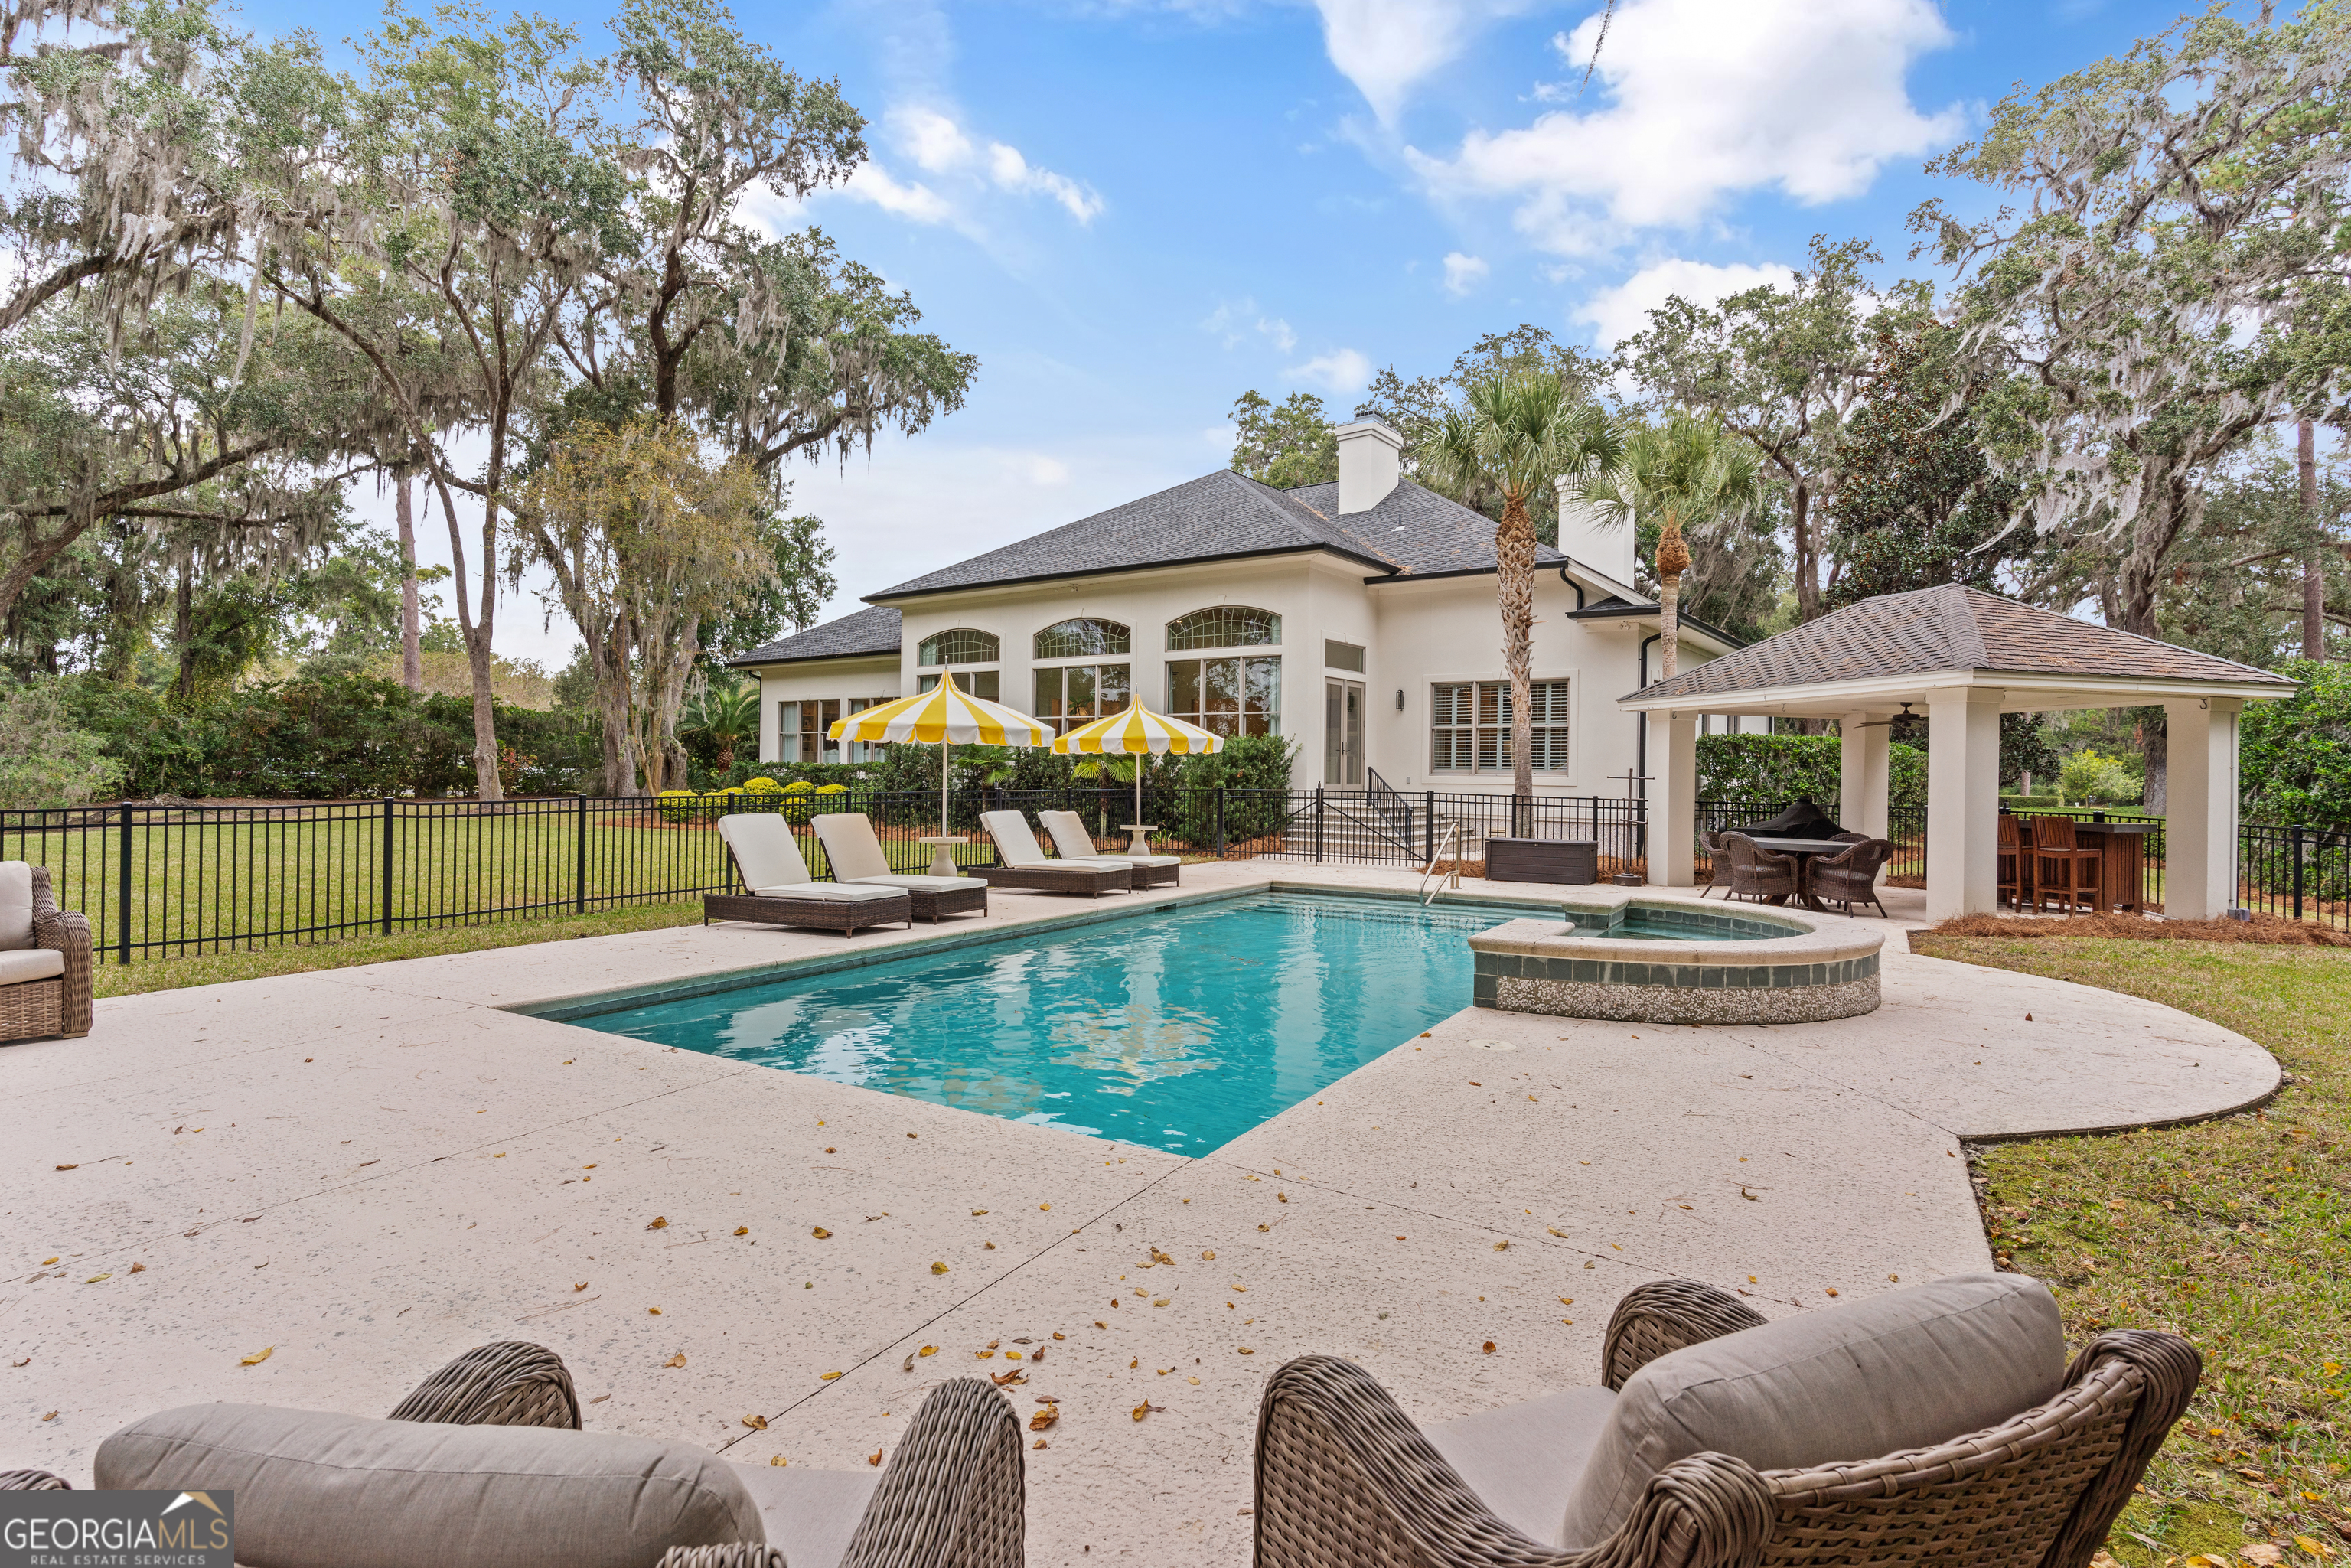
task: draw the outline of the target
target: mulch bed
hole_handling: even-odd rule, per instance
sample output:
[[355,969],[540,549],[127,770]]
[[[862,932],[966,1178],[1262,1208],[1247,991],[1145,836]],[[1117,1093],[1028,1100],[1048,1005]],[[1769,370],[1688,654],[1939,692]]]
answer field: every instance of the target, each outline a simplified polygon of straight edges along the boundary
[[2003,917],[1978,915],[1951,918],[1929,929],[1927,935],[2011,938],[2064,937],[2114,938],[2146,941],[2199,941],[2243,944],[2351,947],[2351,932],[2258,914],[2251,920],[2152,920],[2132,915],[2090,915],[2059,917]]

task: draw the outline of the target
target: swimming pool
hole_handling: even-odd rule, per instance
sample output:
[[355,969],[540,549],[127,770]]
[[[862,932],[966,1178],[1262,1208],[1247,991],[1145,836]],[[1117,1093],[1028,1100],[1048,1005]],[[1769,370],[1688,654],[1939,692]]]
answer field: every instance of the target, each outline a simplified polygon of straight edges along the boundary
[[1409,900],[1274,893],[1178,905],[1054,932],[1021,932],[987,942],[796,978],[577,1018],[583,1026],[992,1114],[1190,1155],[1209,1152],[1472,1002],[1474,963],[1466,937],[1517,916],[1558,915],[1557,905],[1420,906]]

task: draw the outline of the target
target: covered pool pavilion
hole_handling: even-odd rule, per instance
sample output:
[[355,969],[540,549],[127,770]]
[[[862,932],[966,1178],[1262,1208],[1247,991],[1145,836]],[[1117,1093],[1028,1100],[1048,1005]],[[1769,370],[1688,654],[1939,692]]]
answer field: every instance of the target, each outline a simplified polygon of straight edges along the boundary
[[1697,793],[1696,741],[1701,714],[1728,712],[1839,719],[1842,737],[1840,821],[1878,838],[1888,832],[1888,719],[1906,707],[1929,720],[1926,914],[1933,920],[1995,910],[2000,800],[1999,715],[2011,712],[2162,705],[2168,734],[2165,914],[2173,918],[2218,918],[2237,903],[2238,721],[2246,703],[2290,697],[2296,683],[2269,672],[2051,612],[1976,590],[1949,585],[1869,599],[1619,698],[1620,706],[1651,715],[1649,883],[1680,887],[1693,883]]

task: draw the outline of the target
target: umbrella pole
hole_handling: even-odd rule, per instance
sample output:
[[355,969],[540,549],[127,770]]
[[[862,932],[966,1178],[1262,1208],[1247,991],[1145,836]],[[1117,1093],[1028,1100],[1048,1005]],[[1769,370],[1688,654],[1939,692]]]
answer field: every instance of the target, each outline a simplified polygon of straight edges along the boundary
[[948,757],[952,743],[942,738],[941,803],[940,835],[943,839],[948,835]]

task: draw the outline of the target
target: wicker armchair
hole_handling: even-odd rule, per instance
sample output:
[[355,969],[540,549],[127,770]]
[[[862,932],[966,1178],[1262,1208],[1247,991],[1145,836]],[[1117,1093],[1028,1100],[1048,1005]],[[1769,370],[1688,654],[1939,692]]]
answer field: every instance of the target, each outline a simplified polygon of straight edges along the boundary
[[1696,835],[1697,847],[1707,858],[1706,878],[1699,884],[1698,896],[1702,899],[1717,887],[1729,888],[1729,866],[1727,852],[1718,841],[1717,834],[1702,831]]
[[1811,894],[1816,901],[1837,904],[1849,915],[1857,902],[1876,904],[1881,915],[1890,917],[1877,894],[1877,876],[1895,851],[1892,842],[1882,839],[1861,839],[1836,855],[1815,859],[1806,870]]
[[1726,831],[1716,835],[1716,842],[1729,859],[1729,896],[1760,901],[1792,898],[1801,892],[1802,869],[1798,858],[1771,852],[1744,833]]
[[[1257,1568],[1816,1568],[1823,1563],[1936,1564],[1939,1568],[2085,1568],[2197,1386],[2201,1364],[2186,1341],[2158,1333],[2124,1332],[2103,1334],[2071,1361],[2055,1397],[1980,1431],[1920,1448],[1848,1462],[1761,1471],[1731,1455],[1700,1451],[1653,1473],[1612,1536],[1577,1550],[1545,1544],[1499,1517],[1365,1371],[1346,1360],[1319,1355],[1289,1363],[1270,1379],[1259,1414],[1255,1521]],[[1761,1322],[1740,1301],[1703,1285],[1669,1281],[1638,1287],[1619,1305],[1604,1349],[1604,1369],[1613,1389],[1654,1357]]]
[[[983,1379],[963,1378],[943,1384],[927,1396],[880,1474],[734,1465],[691,1447],[684,1454],[710,1469],[766,1523],[768,1542],[667,1547],[657,1568],[784,1568],[788,1548],[791,1568],[1021,1568],[1024,1550],[1024,1453],[1019,1418],[1002,1392]],[[533,1344],[506,1341],[472,1349],[427,1377],[390,1413],[392,1421],[580,1429],[581,1408],[569,1371],[556,1353]],[[46,1471],[0,1472],[0,1490],[66,1489],[68,1482]],[[280,1478],[254,1496],[274,1493],[281,1507],[302,1489]],[[110,1456],[100,1448],[99,1484],[121,1484],[125,1477],[107,1474]],[[528,1521],[508,1521],[516,1533],[534,1529]],[[514,1542],[487,1542],[494,1556]],[[135,1454],[113,1460],[119,1468],[136,1462]],[[459,1511],[474,1507],[467,1492]]]
[[21,862],[0,862],[0,1040],[86,1035],[92,1026],[94,957],[89,923],[83,914],[57,907],[47,868]]

